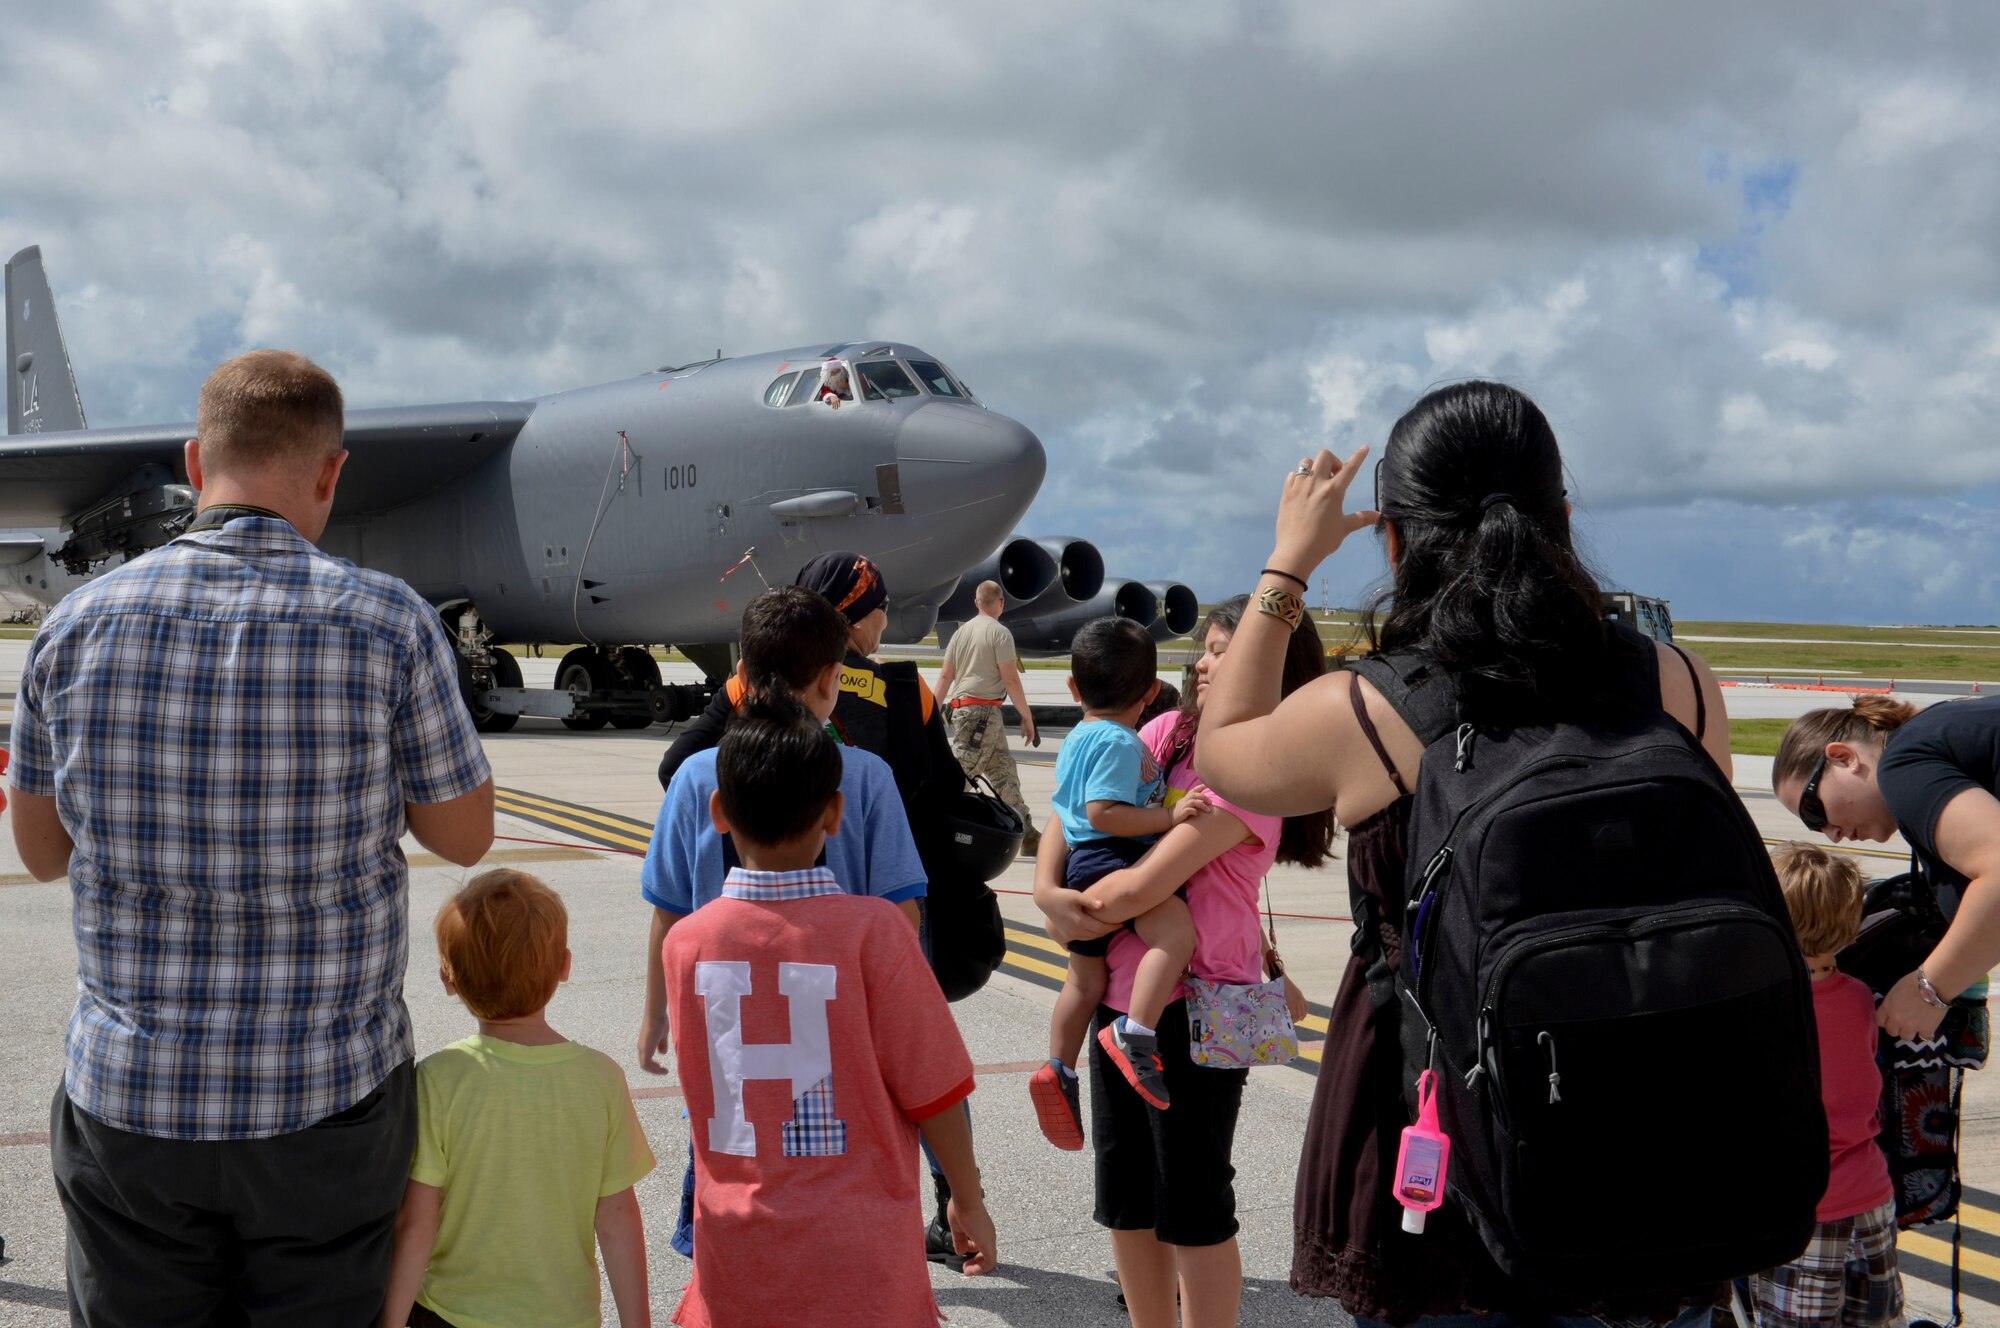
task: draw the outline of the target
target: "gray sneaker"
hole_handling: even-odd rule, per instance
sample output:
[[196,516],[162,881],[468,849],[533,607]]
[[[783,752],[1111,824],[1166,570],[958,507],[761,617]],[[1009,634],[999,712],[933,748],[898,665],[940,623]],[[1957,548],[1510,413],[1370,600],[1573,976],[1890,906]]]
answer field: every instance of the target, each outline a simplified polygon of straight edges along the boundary
[[1142,1098],[1157,1109],[1165,1110],[1170,1107],[1169,1093],[1155,1035],[1138,1034],[1129,1031],[1127,1018],[1122,1015],[1098,1031],[1098,1041],[1124,1077]]

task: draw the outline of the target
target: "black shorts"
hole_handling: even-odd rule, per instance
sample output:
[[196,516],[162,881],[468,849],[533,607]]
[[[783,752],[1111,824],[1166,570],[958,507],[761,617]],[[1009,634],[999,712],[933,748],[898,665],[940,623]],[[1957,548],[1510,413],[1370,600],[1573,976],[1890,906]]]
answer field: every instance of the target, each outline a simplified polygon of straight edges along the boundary
[[[1091,839],[1071,847],[1065,865],[1064,888],[1083,891],[1110,873],[1131,866],[1150,849],[1153,841],[1114,837]],[[1067,943],[1069,953],[1095,957],[1105,956],[1116,933],[1112,932],[1100,937]],[[1128,920],[1123,926],[1131,928]]]
[[[1218,1245],[1237,1234],[1231,1149],[1248,1069],[1223,1070],[1197,1066],[1190,1058],[1186,1001],[1175,1001],[1165,1009],[1158,1030],[1158,1045],[1173,1106],[1162,1112],[1147,1105],[1108,1059],[1095,1037],[1090,1038],[1091,1136],[1095,1157],[1096,1223],[1114,1230],[1151,1230],[1162,1243],[1193,1247]],[[1100,1005],[1093,1027],[1102,1028],[1119,1013]]]

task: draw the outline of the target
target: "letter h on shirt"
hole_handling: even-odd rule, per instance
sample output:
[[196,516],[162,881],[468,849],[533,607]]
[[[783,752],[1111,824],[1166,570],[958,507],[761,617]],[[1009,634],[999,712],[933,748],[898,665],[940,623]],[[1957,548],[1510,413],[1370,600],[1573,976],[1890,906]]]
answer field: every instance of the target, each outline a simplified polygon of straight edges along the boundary
[[846,1123],[834,1116],[832,1064],[827,1006],[836,996],[836,969],[829,964],[779,963],[779,991],[789,1002],[790,1043],[745,1044],[740,1002],[752,992],[751,964],[738,961],[699,961],[696,966],[694,989],[704,1002],[714,1110],[709,1122],[709,1148],[715,1152],[745,1157],[757,1156],[755,1131],[745,1113],[744,1086],[748,1080],[789,1080],[794,1118],[782,1126],[784,1156],[834,1156],[846,1154]]

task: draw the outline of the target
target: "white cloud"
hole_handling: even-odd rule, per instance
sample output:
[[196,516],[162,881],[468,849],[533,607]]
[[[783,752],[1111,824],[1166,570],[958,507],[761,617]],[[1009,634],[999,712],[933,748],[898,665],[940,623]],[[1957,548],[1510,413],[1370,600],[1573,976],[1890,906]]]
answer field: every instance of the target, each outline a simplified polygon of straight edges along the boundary
[[[924,343],[1046,439],[1053,474],[1033,521],[1102,533],[1124,570],[1180,573],[1219,593],[1263,552],[1273,482],[1302,451],[1377,440],[1427,384],[1472,374],[1504,375],[1535,394],[1559,429],[1580,500],[1614,531],[1623,512],[1744,499],[1773,514],[1752,561],[1789,569],[1790,505],[1899,494],[1914,502],[1999,485],[2000,159],[1986,149],[2000,123],[2000,15],[1968,1],[1906,11],[1853,2],[1782,14],[1715,1],[1602,13],[1580,0],[1497,8],[1470,0],[1222,7],[1191,0],[941,8],[900,0],[847,14],[760,2],[311,0],[276,8],[108,0],[57,7],[0,52],[0,105],[21,149],[0,157],[0,249],[42,243],[93,423],[185,418],[208,365],[247,344],[284,341],[328,361],[359,405],[541,393],[703,355],[863,334]],[[1923,553],[1840,544],[1853,576],[1910,580]],[[1993,594],[1979,574],[1923,575],[1938,593]],[[1845,611],[1805,577],[1796,595],[1823,617]]]

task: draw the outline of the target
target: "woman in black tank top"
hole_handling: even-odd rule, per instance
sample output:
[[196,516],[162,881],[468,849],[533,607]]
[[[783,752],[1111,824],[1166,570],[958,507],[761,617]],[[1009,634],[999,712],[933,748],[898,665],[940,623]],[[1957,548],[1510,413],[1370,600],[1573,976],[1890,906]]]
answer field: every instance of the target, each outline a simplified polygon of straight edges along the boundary
[[[1462,706],[1509,723],[1633,704],[1661,705],[1659,658],[1651,643],[1606,630],[1597,582],[1572,549],[1561,458],[1548,421],[1526,396],[1501,384],[1471,381],[1431,392],[1396,423],[1376,472],[1378,511],[1348,509],[1347,497],[1368,449],[1341,461],[1325,450],[1286,478],[1269,565],[1202,718],[1197,756],[1203,776],[1219,793],[1253,810],[1289,815],[1333,803],[1349,824],[1346,851],[1356,950],[1335,999],[1298,1176],[1292,1285],[1300,1294],[1336,1297],[1362,1323],[1423,1323],[1429,1316],[1504,1313],[1534,1321],[1617,1313],[1620,1322],[1661,1323],[1676,1318],[1679,1297],[1614,1308],[1550,1305],[1501,1274],[1454,1203],[1432,1212],[1423,1236],[1405,1235],[1388,1184],[1407,1114],[1388,974],[1401,960],[1400,908],[1418,753],[1413,727],[1354,676],[1333,675],[1278,705],[1277,654],[1306,582],[1348,536],[1373,524],[1381,528],[1393,577],[1364,615],[1369,645],[1448,679]],[[1726,723],[1706,668],[1689,657],[1674,693],[1691,692],[1682,722],[1706,727],[1709,750],[1727,762]]]

